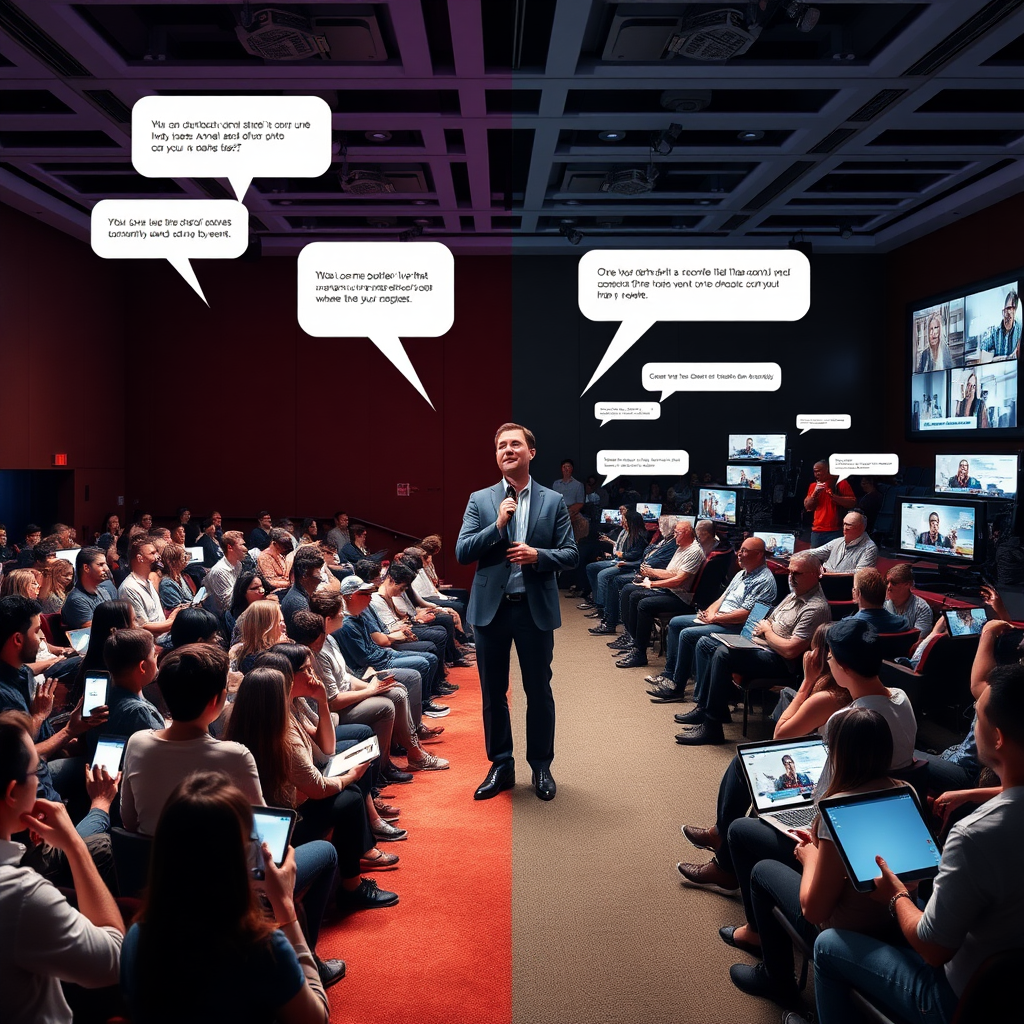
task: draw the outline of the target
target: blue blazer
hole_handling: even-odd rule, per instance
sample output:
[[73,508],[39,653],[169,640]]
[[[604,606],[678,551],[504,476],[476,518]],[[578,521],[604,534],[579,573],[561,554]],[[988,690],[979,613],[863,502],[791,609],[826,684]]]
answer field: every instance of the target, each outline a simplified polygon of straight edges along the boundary
[[[560,494],[539,484],[534,480],[531,485],[530,514],[525,543],[538,550],[538,562],[522,567],[527,602],[535,625],[542,630],[551,630],[561,625],[556,572],[576,568],[579,558],[568,511]],[[495,525],[500,505],[506,494],[506,484],[500,483],[475,492],[470,497],[456,546],[456,558],[462,564],[478,563],[467,610],[468,621],[475,626],[485,626],[493,620],[504,594],[512,567],[505,557],[509,544]]]

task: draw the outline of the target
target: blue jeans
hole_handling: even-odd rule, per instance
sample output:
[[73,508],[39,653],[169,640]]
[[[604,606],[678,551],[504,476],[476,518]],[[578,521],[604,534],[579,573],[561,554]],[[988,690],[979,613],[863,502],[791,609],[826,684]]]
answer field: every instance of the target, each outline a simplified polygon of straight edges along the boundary
[[762,648],[733,649],[706,636],[698,641],[694,660],[696,681],[693,698],[704,710],[709,719],[720,722],[730,722],[729,706],[734,701],[735,689],[732,678],[733,672],[765,678],[782,678],[788,681],[791,677],[787,663],[773,651]]
[[821,1024],[861,1024],[862,1017],[846,996],[849,988],[856,988],[888,1011],[911,1024],[948,1024],[956,1009],[958,999],[946,979],[943,968],[932,968],[910,947],[894,947],[880,940],[850,931],[830,929],[821,933],[815,943],[815,996]]
[[702,638],[713,633],[739,633],[737,627],[725,625],[698,624],[696,615],[681,615],[672,619],[669,624],[665,674],[671,676],[677,688],[684,688],[692,672],[698,643]]
[[337,851],[329,841],[317,840],[295,847],[296,877],[294,891],[301,900],[306,915],[306,936],[311,949],[315,947],[323,917],[334,887],[338,861]]

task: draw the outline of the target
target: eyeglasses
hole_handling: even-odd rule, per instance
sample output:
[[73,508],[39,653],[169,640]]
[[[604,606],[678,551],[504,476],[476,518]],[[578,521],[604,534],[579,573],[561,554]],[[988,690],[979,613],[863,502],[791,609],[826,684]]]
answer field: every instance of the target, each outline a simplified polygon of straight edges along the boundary
[[1002,313],[1006,314],[1010,314],[1015,313],[1016,307],[1014,306],[1003,307]]

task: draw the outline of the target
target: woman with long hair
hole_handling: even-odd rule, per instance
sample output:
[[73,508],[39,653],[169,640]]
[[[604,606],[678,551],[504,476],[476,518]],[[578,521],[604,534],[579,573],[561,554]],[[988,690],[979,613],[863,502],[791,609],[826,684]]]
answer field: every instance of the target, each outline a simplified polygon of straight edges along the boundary
[[975,417],[978,428],[987,429],[990,425],[986,404],[980,396],[976,372],[971,371],[961,386],[961,397],[956,403],[954,415],[958,417]]
[[224,620],[232,644],[237,643],[240,637],[238,620],[251,603],[268,598],[272,590],[260,573],[246,570],[239,575],[233,588],[230,606],[224,613]]
[[225,1021],[280,1022],[284,1024],[328,1024],[330,1011],[314,958],[297,923],[293,894],[296,873],[294,851],[290,847],[281,867],[277,867],[265,843],[260,850],[265,877],[259,883],[272,908],[273,922],[265,917],[249,869],[254,855],[252,810],[243,794],[220,772],[197,772],[183,779],[163,809],[153,840],[148,884],[140,913],[123,942],[120,980],[136,1024],[176,1024],[185,1020],[199,1024],[221,1024]]
[[26,568],[18,568],[5,575],[0,583],[0,597],[13,596],[15,595],[38,601],[41,589],[41,573],[37,570]]
[[[37,683],[41,683],[44,677],[53,677],[65,682],[78,671],[80,660],[74,648],[49,644],[43,637],[40,629],[39,647],[35,660],[27,665],[36,678]],[[41,574],[39,570],[23,568],[14,570],[5,576],[0,584],[0,597],[18,595],[38,602],[41,589],[40,578]]]
[[89,643],[80,664],[68,698],[69,702],[72,706],[84,695],[84,683],[86,673],[91,670],[106,670],[103,655],[106,639],[117,629],[134,629],[136,625],[134,609],[130,602],[118,599],[102,602],[95,607],[89,637]]
[[232,669],[244,673],[253,667],[257,655],[286,639],[286,627],[279,603],[256,600],[242,614],[237,621],[240,639],[230,650]]
[[[892,939],[897,935],[886,906],[852,887],[827,826],[818,814],[809,829],[793,829],[797,842],[793,855],[797,866],[774,859],[762,860],[752,867],[746,924],[721,930],[727,942],[763,958],[758,965],[736,964],[729,971],[734,984],[744,992],[773,999],[784,1005],[793,1003],[799,995],[794,979],[792,942],[772,912],[776,905],[809,945],[813,943],[819,928],[836,927]],[[888,723],[878,711],[858,705],[839,715],[830,731],[827,767],[830,783],[815,792],[815,802],[827,797],[890,789],[904,784],[888,776],[893,755],[893,738]]]
[[334,735],[322,684],[295,685],[289,660],[279,652],[265,652],[257,666],[246,673],[239,688],[228,723],[226,737],[247,746],[255,759],[265,797],[271,804],[299,809],[301,816],[293,836],[296,845],[323,837],[332,829],[331,841],[338,853],[339,907],[345,909],[396,905],[399,896],[379,889],[374,881],[360,878],[360,871],[395,867],[399,857],[377,850],[367,814],[368,803],[358,783],[368,769],[366,763],[336,776],[324,776],[314,761],[313,743],[291,708],[293,700],[309,696],[317,700],[322,728],[318,730],[317,745],[325,756],[334,755]]
[[189,555],[184,546],[172,542],[165,545],[161,557],[164,569],[163,575],[159,582],[159,598],[164,611],[168,612],[177,607],[190,605],[195,595],[191,579],[183,572],[189,563]]
[[66,559],[59,559],[40,570],[42,577],[38,599],[44,613],[52,613],[61,611],[68,592],[72,588],[74,577],[74,567]]

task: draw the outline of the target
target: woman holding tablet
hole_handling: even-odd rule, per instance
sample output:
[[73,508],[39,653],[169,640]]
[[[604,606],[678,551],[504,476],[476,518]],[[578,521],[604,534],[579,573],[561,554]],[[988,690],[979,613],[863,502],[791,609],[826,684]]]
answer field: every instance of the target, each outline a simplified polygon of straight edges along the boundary
[[[760,965],[738,964],[729,969],[732,982],[745,993],[771,998],[783,1005],[795,1003],[799,995],[793,976],[793,944],[772,913],[776,905],[810,946],[820,927],[838,927],[886,938],[896,938],[886,906],[875,901],[869,894],[857,892],[847,879],[845,868],[825,823],[819,814],[809,830],[793,830],[797,843],[793,855],[797,866],[773,859],[758,861],[751,873],[746,923],[728,931],[736,947],[763,957]],[[832,778],[826,790],[816,794],[816,798],[891,789],[903,785],[887,776],[892,757],[892,733],[885,719],[876,711],[855,705],[837,718],[830,734],[827,774]]]
[[259,883],[272,908],[275,924],[267,921],[249,872],[253,815],[245,796],[220,772],[196,772],[180,783],[165,805],[154,836],[148,886],[140,915],[123,942],[120,980],[135,1024],[185,1021],[216,1024],[226,1020],[279,1021],[285,1024],[326,1024],[331,1014],[314,957],[306,944],[296,918],[293,895],[296,867],[291,847],[279,867],[263,844],[264,877]]

